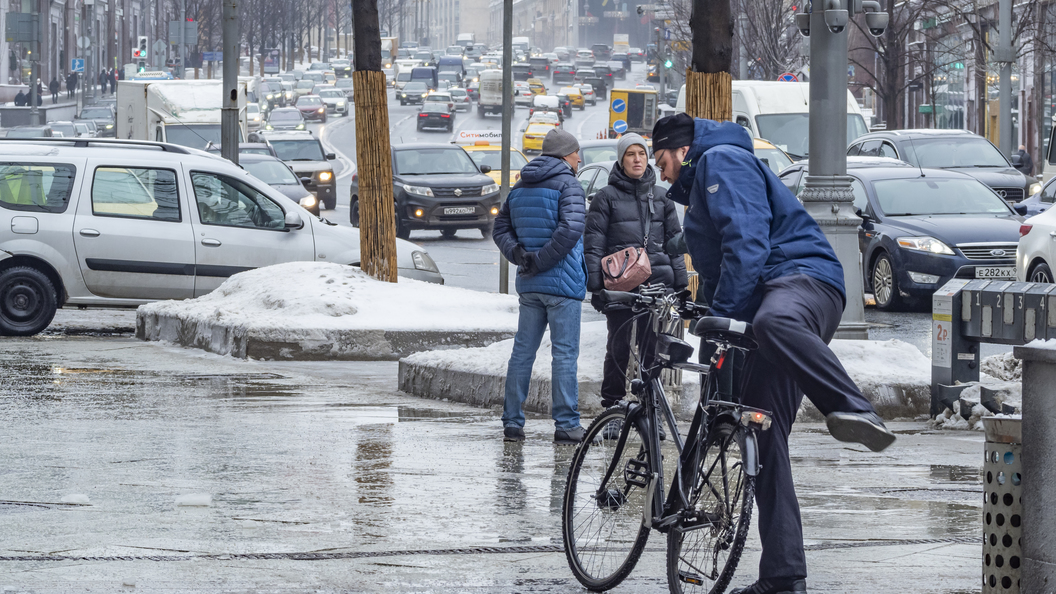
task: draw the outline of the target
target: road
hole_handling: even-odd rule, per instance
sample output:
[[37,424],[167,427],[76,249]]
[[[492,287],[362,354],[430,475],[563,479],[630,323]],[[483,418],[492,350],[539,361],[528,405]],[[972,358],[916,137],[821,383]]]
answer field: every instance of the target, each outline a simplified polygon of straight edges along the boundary
[[[498,291],[498,270],[499,254],[493,242],[474,229],[460,230],[453,239],[442,239],[439,231],[413,231],[409,240],[426,248],[441,270],[447,284],[482,291]],[[459,112],[455,118],[455,131],[449,132],[430,130],[420,132],[416,130],[417,105],[401,106],[395,98],[394,91],[390,90],[389,116],[391,133],[390,140],[393,144],[420,142],[450,143],[460,130],[501,130],[501,118],[496,116],[478,117],[475,104],[469,113]],[[349,164],[357,162],[354,112],[348,116],[339,118],[331,117],[326,124],[309,124],[309,129],[319,136],[339,156],[338,183],[338,205],[335,211],[324,211],[322,215],[332,221],[345,225],[349,224],[349,196],[352,168]],[[608,126],[608,107],[606,101],[599,101],[595,107],[587,105],[583,111],[574,110],[571,118],[567,118],[563,128],[582,140],[593,139]],[[625,81],[617,81],[616,88],[633,88],[635,84],[645,82],[645,64],[635,62]],[[513,146],[519,149],[521,144],[520,130],[524,128],[529,117],[527,108],[518,107],[513,120]],[[547,81],[548,89],[552,90],[563,85],[553,85]],[[511,289],[514,284],[511,270]]]

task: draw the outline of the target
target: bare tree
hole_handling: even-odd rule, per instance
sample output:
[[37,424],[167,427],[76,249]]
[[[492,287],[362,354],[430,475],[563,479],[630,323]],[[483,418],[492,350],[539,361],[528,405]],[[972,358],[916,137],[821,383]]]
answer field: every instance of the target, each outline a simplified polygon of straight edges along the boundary
[[739,41],[748,61],[749,78],[768,80],[775,80],[782,73],[797,70],[806,64],[808,58],[801,53],[802,39],[794,25],[794,16],[797,6],[795,0],[734,0],[734,11],[739,14],[735,28]]

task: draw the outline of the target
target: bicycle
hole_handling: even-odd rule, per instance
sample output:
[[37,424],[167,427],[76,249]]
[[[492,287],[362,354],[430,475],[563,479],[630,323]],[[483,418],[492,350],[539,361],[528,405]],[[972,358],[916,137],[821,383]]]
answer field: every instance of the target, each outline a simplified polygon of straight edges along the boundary
[[[633,308],[633,319],[646,318],[653,332],[640,346],[639,374],[631,383],[631,396],[601,413],[589,427],[571,462],[562,505],[562,536],[567,560],[577,580],[592,592],[614,588],[630,574],[642,554],[651,529],[667,534],[667,578],[671,593],[702,592],[722,594],[728,586],[741,556],[751,519],[755,477],[759,473],[757,433],[769,429],[771,413],[738,403],[734,353],[746,353],[756,348],[750,324],[726,318],[704,317],[704,308],[688,300],[688,292],[667,295],[662,288],[647,287],[636,293],[602,291],[603,303]],[[660,378],[661,371],[668,368],[700,373],[702,386],[684,443]],[[687,362],[694,351],[690,344],[668,333],[684,320],[691,320],[690,332],[716,348],[708,365]],[[661,424],[666,421],[677,453],[669,487],[665,490]]]

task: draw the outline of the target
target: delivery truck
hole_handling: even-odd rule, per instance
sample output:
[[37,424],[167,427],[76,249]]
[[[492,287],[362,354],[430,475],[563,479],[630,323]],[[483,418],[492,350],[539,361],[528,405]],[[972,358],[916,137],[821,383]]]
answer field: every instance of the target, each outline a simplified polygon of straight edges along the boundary
[[[223,83],[219,80],[124,81],[118,83],[117,97],[116,138],[167,142],[198,149],[218,148],[221,143],[221,109],[223,101]],[[240,142],[244,142],[248,124],[246,110],[246,85],[244,81],[238,81],[238,98]]]

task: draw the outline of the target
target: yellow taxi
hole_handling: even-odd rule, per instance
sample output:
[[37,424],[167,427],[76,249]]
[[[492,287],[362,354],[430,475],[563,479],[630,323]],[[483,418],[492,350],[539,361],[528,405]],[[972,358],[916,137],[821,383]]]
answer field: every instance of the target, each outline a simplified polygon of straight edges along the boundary
[[531,78],[527,80],[529,88],[534,95],[547,95],[547,90],[542,80],[535,78]]
[[522,150],[524,153],[533,152],[541,153],[543,141],[547,133],[551,130],[556,128],[554,124],[540,123],[531,123],[526,127],[522,140]]
[[[463,149],[467,151],[472,160],[479,166],[488,165],[492,170],[487,174],[496,184],[501,184],[501,143],[493,144],[485,140],[476,142],[470,145],[463,145]],[[520,180],[520,171],[528,162],[523,153],[511,147],[510,154],[510,186]]]
[[585,108],[585,99],[579,88],[573,87],[564,87],[560,90],[559,94],[568,96],[573,107],[577,107],[583,111]]
[[756,138],[752,140],[754,144],[753,148],[755,156],[768,165],[775,174],[779,174],[784,168],[792,164],[790,157],[782,150],[766,140],[760,138]]

